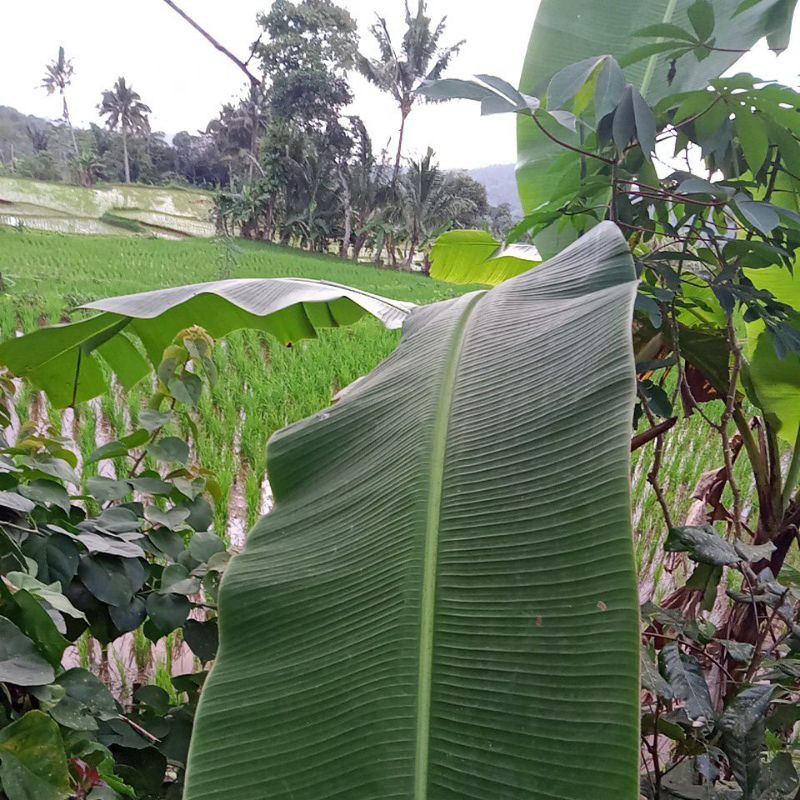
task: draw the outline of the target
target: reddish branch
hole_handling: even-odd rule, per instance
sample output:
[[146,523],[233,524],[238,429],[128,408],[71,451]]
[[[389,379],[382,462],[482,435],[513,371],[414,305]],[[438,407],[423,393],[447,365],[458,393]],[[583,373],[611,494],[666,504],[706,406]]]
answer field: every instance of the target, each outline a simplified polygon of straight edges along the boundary
[[631,439],[630,450],[633,452],[669,430],[677,423],[677,417],[673,417],[668,419],[641,433],[636,435]]

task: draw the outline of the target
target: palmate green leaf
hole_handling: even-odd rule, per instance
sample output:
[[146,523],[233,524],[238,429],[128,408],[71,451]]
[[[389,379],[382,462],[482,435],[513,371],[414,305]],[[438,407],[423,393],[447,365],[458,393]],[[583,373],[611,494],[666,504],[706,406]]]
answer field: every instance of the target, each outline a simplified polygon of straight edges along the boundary
[[[688,10],[696,0],[550,0],[541,0],[531,35],[519,86],[521,93],[541,96],[553,76],[565,67],[595,56],[610,55],[621,61],[625,55],[637,48],[636,32],[656,24],[675,25],[686,32],[692,30]],[[705,88],[709,80],[716,78],[738,60],[740,53],[712,51],[700,62],[691,51],[677,59],[673,81],[669,83],[669,51],[660,52],[660,43],[654,42],[647,57],[625,67],[626,80],[636,86],[649,104],[655,104],[667,95]],[[549,140],[530,119],[520,116],[517,121],[518,129],[517,180],[524,213],[529,213],[552,198],[560,185],[577,178],[580,173],[580,157],[572,153],[566,160],[566,168],[553,171],[553,161],[565,151]],[[778,47],[785,36],[796,0],[758,0],[736,15],[742,0],[714,0],[714,35],[716,47],[737,51],[748,49],[765,35]],[[563,225],[553,232],[548,229],[537,235],[535,242],[544,257],[550,256],[570,240]],[[558,137],[575,145],[580,144],[577,137],[560,128]],[[579,234],[572,232],[572,241]]]
[[0,344],[0,363],[46,392],[52,404],[59,408],[90,399],[101,394],[108,388],[98,361],[105,360],[126,387],[132,385],[150,372],[147,363],[127,337],[132,334],[141,341],[151,362],[157,366],[165,348],[182,329],[198,324],[218,339],[235,329],[251,328],[268,332],[284,343],[315,337],[318,328],[350,325],[367,314],[375,316],[388,328],[399,328],[414,304],[389,299],[329,282],[287,278],[283,279],[234,279],[179,287],[101,300],[87,304],[82,308],[102,312],[97,316],[74,323],[43,328]]
[[455,284],[468,285],[480,284],[494,286],[523,273],[540,263],[534,249],[521,246],[513,246],[502,250],[500,242],[487,231],[473,230],[455,230],[438,236],[430,254],[431,268],[430,275],[435,279]]
[[[245,549],[229,566],[219,596],[220,652],[202,697],[189,763],[185,800],[324,798],[443,800],[447,798],[542,800],[634,800],[638,797],[639,619],[629,511],[629,440],[635,387],[630,328],[636,284],[632,258],[616,226],[604,222],[559,257],[488,292],[476,292],[414,311],[397,352],[347,392],[335,406],[274,436],[268,448],[268,468],[277,506],[251,532]],[[580,392],[573,391],[575,373],[583,375]]]

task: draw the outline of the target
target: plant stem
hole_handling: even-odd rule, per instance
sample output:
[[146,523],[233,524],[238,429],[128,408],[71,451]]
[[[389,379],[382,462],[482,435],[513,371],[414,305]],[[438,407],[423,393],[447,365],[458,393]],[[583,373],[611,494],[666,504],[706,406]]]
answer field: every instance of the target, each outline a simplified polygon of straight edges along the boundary
[[788,471],[786,477],[781,498],[782,512],[788,508],[791,498],[800,477],[800,429],[799,429],[794,449]]
[[[733,473],[734,467],[728,425],[736,410],[736,392],[742,365],[742,352],[736,336],[732,315],[727,313],[727,329],[729,346],[734,355],[734,363],[732,368],[725,410],[719,428],[723,446],[723,452],[728,481],[733,495],[733,517],[734,531],[737,538],[742,539],[742,503],[740,489]],[[759,452],[757,462],[761,461]],[[753,442],[757,452],[757,445]]]
[[612,159],[607,158],[583,149],[571,145],[559,139],[549,132],[540,121],[535,114],[529,115],[544,135],[556,144],[566,149],[584,156],[598,160],[610,166],[614,165],[616,162]]
[[[674,527],[670,510],[659,481],[658,476],[661,466],[663,451],[663,433],[656,436],[656,443],[653,464],[647,476],[647,480],[651,484],[662,512],[668,531]],[[649,407],[645,396],[641,389],[641,385],[637,382],[637,389],[642,405],[644,411],[652,428],[658,427],[655,417]]]

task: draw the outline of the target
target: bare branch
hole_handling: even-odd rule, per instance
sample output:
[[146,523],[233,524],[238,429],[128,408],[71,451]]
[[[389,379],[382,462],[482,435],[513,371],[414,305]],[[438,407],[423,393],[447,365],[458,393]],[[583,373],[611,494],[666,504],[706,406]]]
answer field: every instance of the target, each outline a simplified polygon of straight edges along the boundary
[[206,39],[210,44],[227,57],[245,74],[253,86],[260,87],[262,83],[248,68],[247,63],[242,61],[238,58],[189,16],[171,0],[165,0],[163,1],[177,13]]

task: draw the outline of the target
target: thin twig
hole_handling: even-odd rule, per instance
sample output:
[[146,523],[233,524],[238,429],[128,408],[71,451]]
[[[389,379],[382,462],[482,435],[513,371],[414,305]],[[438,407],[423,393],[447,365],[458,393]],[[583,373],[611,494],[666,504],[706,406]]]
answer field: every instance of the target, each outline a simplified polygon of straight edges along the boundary
[[[598,160],[610,166],[616,163],[615,161],[583,149],[571,145],[559,139],[549,132],[534,114],[530,114],[531,117],[539,129],[552,141],[562,147],[578,154]],[[169,0],[164,1],[169,3]]]
[[196,30],[216,49],[232,61],[247,77],[250,82],[257,87],[261,87],[261,82],[248,68],[247,64],[239,59],[203,28],[171,0],[164,0],[165,3],[177,13],[190,25]]
[[632,437],[630,447],[631,453],[653,440],[655,438],[662,435],[673,427],[677,422],[677,417],[672,417],[643,432]]
[[120,714],[119,718],[125,722],[134,730],[152,743],[159,743],[161,740],[150,733],[132,720],[126,716]]
[[767,620],[763,630],[759,632],[759,636],[754,646],[754,650],[753,657],[749,666],[744,680],[749,683],[754,676],[762,660],[761,649],[771,628],[783,602],[790,590],[788,587],[780,597],[774,608],[772,613]]
[[[652,466],[648,473],[647,478],[653,489],[662,512],[668,530],[672,530],[673,524],[671,513],[662,488],[659,481],[658,476],[661,466],[663,451],[663,434],[656,435],[656,442],[654,458]],[[637,389],[642,405],[644,411],[652,428],[657,427],[657,423],[654,415],[650,409],[645,396],[637,380]]]

